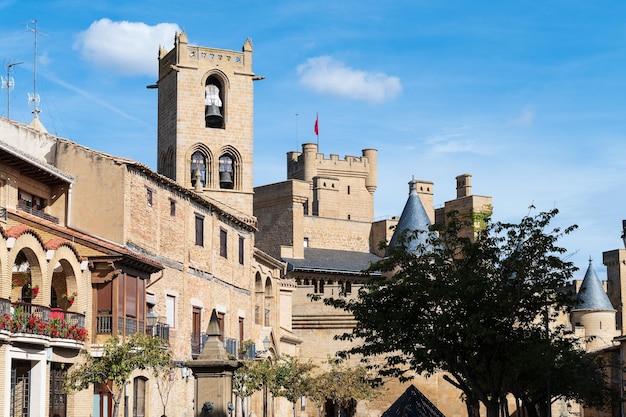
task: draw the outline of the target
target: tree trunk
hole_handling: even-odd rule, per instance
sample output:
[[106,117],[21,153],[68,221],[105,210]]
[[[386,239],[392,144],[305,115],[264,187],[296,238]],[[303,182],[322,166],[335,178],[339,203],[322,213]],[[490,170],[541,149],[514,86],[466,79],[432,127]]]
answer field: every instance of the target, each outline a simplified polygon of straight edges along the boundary
[[468,415],[468,417],[480,417],[480,403],[477,401],[470,401],[466,400],[466,407]]
[[500,405],[498,401],[491,401],[487,403],[485,403],[486,411],[486,417],[501,417],[499,416],[500,410]]

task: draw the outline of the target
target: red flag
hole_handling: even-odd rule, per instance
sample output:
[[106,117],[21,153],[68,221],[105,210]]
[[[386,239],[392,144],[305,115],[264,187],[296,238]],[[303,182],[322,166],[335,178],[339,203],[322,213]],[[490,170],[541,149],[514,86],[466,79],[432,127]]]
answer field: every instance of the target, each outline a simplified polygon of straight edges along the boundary
[[316,112],[316,119],[314,127],[314,132],[316,135],[317,136],[319,135],[318,126],[318,116]]

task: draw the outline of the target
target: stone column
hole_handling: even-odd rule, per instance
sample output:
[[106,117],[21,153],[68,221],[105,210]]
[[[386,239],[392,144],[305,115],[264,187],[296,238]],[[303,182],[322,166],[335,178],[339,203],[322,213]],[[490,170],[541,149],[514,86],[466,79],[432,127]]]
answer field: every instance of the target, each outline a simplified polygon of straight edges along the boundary
[[185,366],[191,369],[195,378],[195,417],[229,417],[228,405],[232,398],[232,379],[234,371],[242,364],[238,361],[230,359],[227,352],[219,338],[220,332],[216,313],[214,309],[206,333],[208,338],[201,353],[197,359],[185,362]]

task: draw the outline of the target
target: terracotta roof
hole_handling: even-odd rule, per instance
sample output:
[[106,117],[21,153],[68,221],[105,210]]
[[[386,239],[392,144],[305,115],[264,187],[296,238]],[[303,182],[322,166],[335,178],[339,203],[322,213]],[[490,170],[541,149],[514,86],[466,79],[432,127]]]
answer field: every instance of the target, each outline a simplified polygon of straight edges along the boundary
[[[7,209],[8,213],[18,221],[24,221],[25,224],[14,225],[2,234],[11,237],[17,237],[23,233],[31,233],[39,240],[45,249],[55,249],[62,245],[72,248],[81,258],[94,256],[113,255],[121,256],[135,263],[140,263],[147,271],[157,272],[165,268],[162,264],[148,257],[139,254],[121,245],[85,233],[72,228],[66,227],[19,210]],[[47,243],[42,236],[48,237]]]

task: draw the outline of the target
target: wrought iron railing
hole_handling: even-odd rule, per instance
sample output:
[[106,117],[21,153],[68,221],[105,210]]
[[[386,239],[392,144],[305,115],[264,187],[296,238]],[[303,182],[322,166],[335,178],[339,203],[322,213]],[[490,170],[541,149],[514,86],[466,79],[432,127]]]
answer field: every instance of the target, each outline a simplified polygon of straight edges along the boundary
[[157,322],[155,326],[146,326],[146,333],[151,336],[160,338],[164,340],[169,341],[169,324]]
[[40,334],[83,341],[86,337],[87,333],[85,330],[85,316],[79,313],[63,311],[62,309],[48,307],[36,304],[21,302],[16,302],[12,303],[9,299],[0,299],[0,327],[5,330],[9,330],[12,332],[23,333]]
[[59,219],[46,213],[42,210],[37,209],[33,207],[27,205],[23,203],[18,203],[17,205],[17,209],[28,213],[52,222],[56,224],[59,224]]
[[[251,344],[245,351],[240,350],[241,344],[239,340],[232,338],[224,338],[223,343],[227,353],[238,359],[242,360],[256,357],[256,352],[255,345]],[[191,347],[192,355],[195,356],[199,355],[203,350],[208,337],[205,333],[192,333],[191,338]]]

